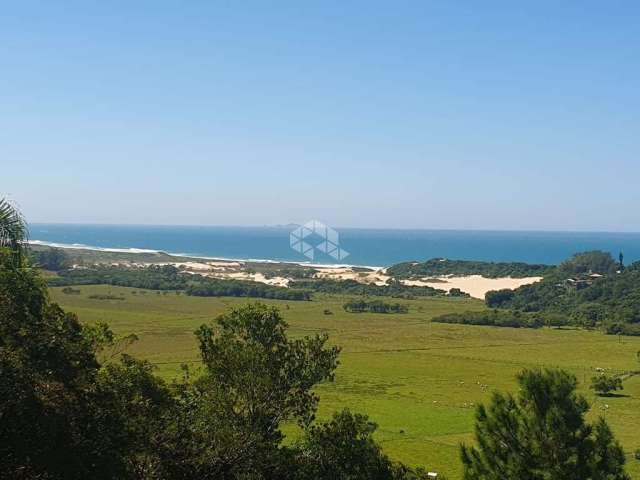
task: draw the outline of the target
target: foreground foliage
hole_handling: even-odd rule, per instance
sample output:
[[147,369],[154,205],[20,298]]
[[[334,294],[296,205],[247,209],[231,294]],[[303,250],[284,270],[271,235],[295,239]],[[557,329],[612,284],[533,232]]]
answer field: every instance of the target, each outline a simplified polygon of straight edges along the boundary
[[624,453],[604,419],[599,419],[593,424],[586,423],[584,417],[589,408],[587,401],[576,393],[577,382],[575,377],[562,370],[525,370],[518,377],[520,388],[518,395],[495,393],[490,405],[478,407],[476,415],[476,447],[462,447],[465,480],[502,480],[506,479],[531,480],[626,480],[630,478],[624,471]]
[[[169,385],[156,376],[150,364],[119,353],[132,339],[118,338],[104,325],[89,327],[81,325],[73,314],[67,313],[48,300],[45,284],[34,270],[24,263],[16,268],[11,251],[0,251],[0,459],[0,478],[39,479],[253,479],[372,478],[387,479],[422,478],[423,474],[390,461],[370,437],[375,428],[365,416],[343,412],[326,424],[313,422],[319,399],[312,389],[316,384],[333,379],[339,348],[327,346],[326,334],[292,340],[286,336],[286,326],[277,309],[258,304],[235,309],[196,331],[202,356],[202,374],[192,379],[187,371],[183,380]],[[284,422],[297,422],[305,433],[298,445],[284,446],[281,427]]]

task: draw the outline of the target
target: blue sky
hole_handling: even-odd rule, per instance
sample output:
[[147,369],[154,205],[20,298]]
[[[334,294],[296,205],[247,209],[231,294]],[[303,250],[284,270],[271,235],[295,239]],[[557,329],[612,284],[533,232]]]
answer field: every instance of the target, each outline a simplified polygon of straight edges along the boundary
[[0,19],[0,193],[8,194],[33,222],[255,225],[302,222],[315,217],[335,226],[378,227],[640,231],[640,3],[608,1],[456,2],[447,1],[385,2],[162,2],[147,2],[4,2]]

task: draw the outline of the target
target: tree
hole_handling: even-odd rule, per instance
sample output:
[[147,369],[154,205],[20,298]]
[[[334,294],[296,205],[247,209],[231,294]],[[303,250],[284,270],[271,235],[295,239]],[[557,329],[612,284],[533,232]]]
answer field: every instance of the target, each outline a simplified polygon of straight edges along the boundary
[[15,266],[15,254],[6,250],[0,254],[0,417],[0,477],[37,478],[108,478],[124,472],[124,465],[111,447],[111,440],[121,426],[94,402],[92,384],[99,367],[93,352],[94,345],[83,335],[83,329],[75,316],[64,311],[48,301],[44,284],[33,269]]
[[32,252],[32,256],[35,262],[40,267],[52,271],[59,271],[69,267],[70,263],[68,257],[62,249],[56,248],[50,248],[45,250]]
[[334,414],[331,420],[312,427],[306,431],[302,440],[296,446],[298,469],[296,478],[302,480],[368,479],[385,480],[427,478],[424,471],[420,470],[415,471],[401,465],[393,463],[383,452],[372,436],[377,428],[376,424],[370,421],[366,415],[354,414],[347,410]]
[[611,395],[612,392],[619,390],[623,390],[623,385],[621,377],[607,375],[605,374],[600,374],[592,377],[591,382],[591,389],[595,390],[598,395],[605,396]]
[[49,300],[45,284],[35,269],[29,268],[25,260],[16,266],[15,254],[8,249],[0,249],[0,459],[0,478],[37,479],[115,479],[134,478],[139,465],[138,459],[151,455],[149,437],[160,410],[154,406],[160,398],[167,398],[163,384],[152,376],[149,365],[125,358],[120,362],[102,367],[96,355],[117,338],[105,326],[99,329],[82,326],[74,314],[68,313]]
[[193,383],[185,383],[180,389],[178,400],[180,407],[161,447],[163,465],[171,478],[236,478],[241,475],[278,478],[273,472],[282,467],[279,445],[283,437],[280,428],[283,422],[295,422],[304,427],[313,421],[319,399],[312,389],[318,383],[332,379],[337,363],[338,347],[326,347],[327,335],[291,340],[286,335],[287,325],[276,308],[257,303],[233,310],[217,318],[214,326],[202,325],[197,332],[204,368],[203,375]]
[[597,273],[603,275],[615,273],[619,265],[614,260],[610,253],[601,251],[589,251],[576,254],[571,257],[560,264],[559,269],[563,273],[572,275],[577,274]]
[[590,479],[629,480],[628,475],[624,471],[625,455],[604,420],[600,419],[594,424],[586,423],[584,417],[589,408],[586,399],[576,393],[577,379],[572,375],[562,370],[547,369],[543,370],[525,370],[517,376],[520,390],[517,396],[496,392],[488,406],[481,405],[477,408],[475,434],[477,446],[473,447],[462,446],[461,452],[464,469],[464,480],[579,480]]
[[485,294],[485,301],[487,306],[491,308],[495,308],[499,307],[513,299],[515,294],[513,290],[509,289],[501,289],[503,290],[489,291]]
[[25,242],[27,238],[27,228],[25,220],[17,208],[4,198],[0,198],[0,249],[5,248],[13,253],[15,265],[20,264],[24,256]]

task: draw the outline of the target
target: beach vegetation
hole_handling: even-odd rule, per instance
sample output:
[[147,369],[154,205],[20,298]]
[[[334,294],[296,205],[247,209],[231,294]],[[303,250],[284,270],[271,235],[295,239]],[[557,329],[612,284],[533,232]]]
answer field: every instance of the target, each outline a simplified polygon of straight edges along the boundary
[[441,258],[436,258],[421,262],[403,262],[392,266],[387,269],[387,274],[398,279],[410,279],[443,276],[456,276],[479,275],[489,278],[499,278],[504,277],[521,278],[547,275],[555,270],[554,266],[539,264],[529,264],[521,262],[489,262],[462,260],[453,260]]
[[258,282],[237,280],[215,279],[206,279],[192,283],[184,290],[187,295],[206,297],[218,297],[222,296],[235,297],[266,298],[283,300],[306,301],[311,300],[311,293],[306,290],[274,286]]
[[195,274],[186,273],[172,265],[150,265],[141,267],[117,266],[95,265],[97,266],[69,269],[61,271],[48,281],[51,286],[106,285],[120,286],[151,290],[156,290],[159,295],[161,291],[184,291],[187,295],[212,297],[217,296],[265,298],[292,300],[311,300],[310,292],[300,289],[293,289],[269,285],[263,283],[243,280],[210,278]]
[[313,280],[299,280],[290,282],[288,287],[296,289],[303,289],[319,293],[380,296],[409,299],[417,297],[429,297],[441,295],[442,296],[446,295],[446,291],[426,286],[417,286],[405,285],[399,281],[393,279],[382,286],[374,283],[364,283],[349,279],[343,280],[321,279],[315,279]]

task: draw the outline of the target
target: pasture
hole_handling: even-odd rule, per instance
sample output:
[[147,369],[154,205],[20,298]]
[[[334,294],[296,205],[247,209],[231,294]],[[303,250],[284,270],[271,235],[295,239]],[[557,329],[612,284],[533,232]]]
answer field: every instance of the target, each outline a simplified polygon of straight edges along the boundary
[[[640,349],[640,338],[607,336],[599,332],[564,329],[522,329],[453,325],[431,323],[429,319],[438,314],[484,308],[483,303],[474,299],[446,298],[423,298],[399,301],[410,306],[407,314],[346,313],[341,306],[350,297],[317,295],[313,302],[264,301],[278,306],[290,327],[292,337],[328,332],[332,343],[342,347],[336,381],[319,387],[321,419],[345,407],[368,414],[379,426],[377,437],[392,458],[444,473],[451,479],[460,478],[459,444],[472,442],[474,408],[478,403],[489,401],[492,390],[515,391],[515,374],[525,367],[558,366],[573,372],[580,381],[580,388],[593,406],[589,416],[604,415],[626,450],[629,471],[634,479],[640,479],[640,461],[633,459],[633,452],[640,447],[640,375],[625,379],[622,395],[615,397],[598,397],[587,387],[596,367],[618,372],[640,369],[636,354]],[[181,363],[198,364],[198,352],[193,331],[230,307],[252,301],[241,298],[205,298],[109,286],[81,286],[79,294],[63,294],[60,288],[51,288],[52,298],[85,322],[106,321],[118,334],[136,333],[140,339],[127,352],[155,363],[160,375],[167,379],[179,376]]]

